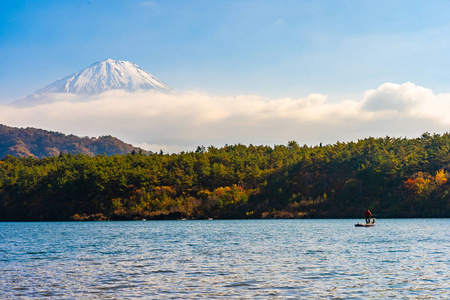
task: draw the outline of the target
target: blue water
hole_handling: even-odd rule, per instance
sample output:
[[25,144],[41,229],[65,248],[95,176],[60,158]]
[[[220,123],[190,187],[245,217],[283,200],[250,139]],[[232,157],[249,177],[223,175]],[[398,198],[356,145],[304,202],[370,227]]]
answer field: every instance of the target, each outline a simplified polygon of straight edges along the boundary
[[0,299],[32,299],[41,298],[64,299],[128,299],[133,298],[156,299],[333,299],[450,299],[450,219],[418,219],[380,220],[374,228],[353,227],[360,220],[274,220],[102,222],[8,223],[0,223]]

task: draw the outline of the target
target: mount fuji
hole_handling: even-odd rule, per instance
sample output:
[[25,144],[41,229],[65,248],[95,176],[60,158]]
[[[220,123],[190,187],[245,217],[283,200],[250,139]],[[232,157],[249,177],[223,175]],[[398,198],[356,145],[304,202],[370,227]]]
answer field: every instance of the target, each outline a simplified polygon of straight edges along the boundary
[[97,62],[78,72],[56,81],[38,90],[32,94],[11,103],[11,105],[18,106],[31,106],[44,103],[53,102],[51,95],[56,94],[68,94],[86,96],[96,95],[111,90],[124,90],[128,92],[143,91],[152,91],[164,93],[171,93],[173,89],[157,78],[144,70],[137,65],[127,61],[123,61],[108,59],[101,62]]

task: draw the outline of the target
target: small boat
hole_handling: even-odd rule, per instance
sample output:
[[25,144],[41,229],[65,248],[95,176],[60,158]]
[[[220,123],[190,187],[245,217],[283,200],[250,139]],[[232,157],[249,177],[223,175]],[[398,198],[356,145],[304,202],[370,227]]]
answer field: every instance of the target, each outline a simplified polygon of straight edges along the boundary
[[357,227],[372,227],[376,225],[372,223],[366,223],[368,224],[364,223],[358,223],[354,225]]
[[375,225],[375,218],[373,218],[370,223],[359,223],[355,224],[355,227],[374,227]]

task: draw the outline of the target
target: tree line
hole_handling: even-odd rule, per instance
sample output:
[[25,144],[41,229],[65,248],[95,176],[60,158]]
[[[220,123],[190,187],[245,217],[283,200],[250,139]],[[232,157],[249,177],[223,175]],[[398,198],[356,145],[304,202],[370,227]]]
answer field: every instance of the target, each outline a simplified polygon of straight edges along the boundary
[[387,137],[383,138],[368,138],[352,142],[312,147],[292,141],[285,145],[265,146],[227,145],[221,148],[199,146],[196,151],[173,154],[152,154],[135,152],[125,155],[106,155],[62,154],[43,158],[7,156],[0,161],[0,221],[107,220],[237,218],[362,218],[365,210],[370,209],[376,217],[450,217],[450,188],[447,171],[450,167],[450,134],[426,134],[413,139]]

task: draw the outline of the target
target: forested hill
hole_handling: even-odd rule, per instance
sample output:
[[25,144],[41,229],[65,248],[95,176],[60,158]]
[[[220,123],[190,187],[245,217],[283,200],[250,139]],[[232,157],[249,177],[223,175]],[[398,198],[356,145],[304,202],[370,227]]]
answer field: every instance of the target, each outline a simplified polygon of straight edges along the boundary
[[159,154],[145,155],[137,153],[111,156],[103,155],[94,156],[65,154],[39,159],[31,157],[23,158],[8,156],[0,161],[0,220],[126,220],[139,219],[268,218],[363,218],[365,209],[370,209],[376,218],[397,217],[450,217],[450,185],[448,181],[450,164],[450,135],[426,134],[414,139],[398,138],[368,138],[357,142],[341,143],[319,147],[300,146],[295,142],[272,147],[235,145],[221,148],[209,147],[198,147],[197,151],[169,155]]
[[22,157],[32,156],[41,158],[58,155],[61,153],[70,153],[74,154],[79,153],[91,156],[102,154],[110,155],[119,154],[126,154],[130,153],[134,150],[139,152],[139,149],[135,149],[132,145],[125,143],[118,139],[111,136],[104,136],[97,138],[93,138],[85,137],[81,138],[73,135],[65,135],[61,133],[32,128],[17,128],[5,126],[0,124],[0,158],[4,158],[7,155]]

